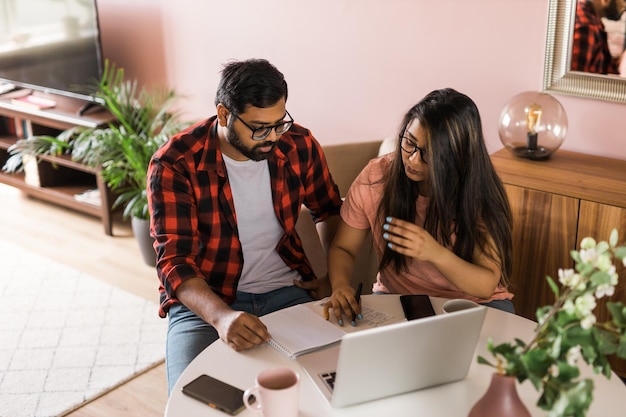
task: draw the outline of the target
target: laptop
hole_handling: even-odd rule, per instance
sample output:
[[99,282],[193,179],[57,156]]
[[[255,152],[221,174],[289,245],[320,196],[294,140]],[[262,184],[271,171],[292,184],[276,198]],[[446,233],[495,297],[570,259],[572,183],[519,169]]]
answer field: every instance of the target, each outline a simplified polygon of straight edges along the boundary
[[487,306],[478,307],[349,333],[342,337],[341,342],[330,347],[300,356],[297,360],[308,376],[331,405],[338,408],[356,404],[464,379],[472,362],[486,312]]

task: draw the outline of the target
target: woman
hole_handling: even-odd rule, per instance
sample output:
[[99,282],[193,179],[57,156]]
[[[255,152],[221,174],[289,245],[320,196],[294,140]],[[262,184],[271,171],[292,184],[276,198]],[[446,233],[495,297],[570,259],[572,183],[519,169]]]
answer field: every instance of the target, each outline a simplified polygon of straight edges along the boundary
[[373,293],[422,294],[446,298],[463,298],[513,313],[512,295],[507,289],[511,268],[511,214],[504,188],[492,165],[485,146],[480,117],[477,107],[469,97],[452,89],[432,91],[408,111],[403,120],[395,152],[372,160],[362,171],[351,186],[341,210],[341,222],[330,249],[328,263],[332,294],[326,308],[332,308],[337,319],[342,321],[342,314],[361,313],[350,283],[356,256],[369,230],[373,232],[374,246],[380,261],[378,278],[373,288]]

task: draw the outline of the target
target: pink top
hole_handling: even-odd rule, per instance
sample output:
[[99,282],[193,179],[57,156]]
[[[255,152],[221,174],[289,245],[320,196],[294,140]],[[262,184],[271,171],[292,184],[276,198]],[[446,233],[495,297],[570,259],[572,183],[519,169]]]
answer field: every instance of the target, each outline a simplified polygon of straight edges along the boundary
[[[393,155],[389,154],[372,160],[361,172],[349,189],[341,209],[341,217],[350,226],[357,229],[371,229],[373,234],[374,248],[380,261],[386,243],[382,237],[383,233],[380,228],[380,222],[376,225],[375,218],[383,190],[383,178],[389,169]],[[514,296],[503,287],[498,287],[493,295],[487,300],[469,296],[461,291],[440,273],[432,263],[415,259],[408,259],[408,272],[402,271],[397,275],[392,265],[378,272],[377,281],[373,286],[373,291],[402,294],[426,294],[430,296],[446,298],[461,298],[483,303],[500,299],[510,299]],[[416,224],[423,226],[430,198],[419,196],[416,203],[417,207]]]

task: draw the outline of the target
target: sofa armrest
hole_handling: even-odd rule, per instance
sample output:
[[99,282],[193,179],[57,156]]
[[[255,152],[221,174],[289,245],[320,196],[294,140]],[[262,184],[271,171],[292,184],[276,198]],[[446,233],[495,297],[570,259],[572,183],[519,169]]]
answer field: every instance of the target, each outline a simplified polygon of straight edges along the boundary
[[[303,247],[306,254],[312,264],[313,270],[318,277],[324,277],[327,273],[327,258],[321,244],[317,230],[307,208],[303,206],[300,215],[296,224],[296,229],[302,241]],[[370,232],[366,238],[357,257],[352,278],[352,285],[355,289],[359,282],[363,282],[363,294],[367,294],[371,293],[372,286],[376,279],[378,268],[378,260],[372,245],[372,237]]]
[[[346,194],[350,186],[360,172],[371,159],[378,156],[382,141],[371,141],[323,146],[324,153],[333,179],[338,186],[342,197]],[[326,255],[322,247],[316,228],[306,207],[303,207],[296,225],[296,229],[302,241],[305,252],[312,264],[313,270],[319,278],[327,275],[327,262]],[[356,261],[352,282],[355,288],[359,282],[363,282],[364,293],[370,293],[373,283],[376,279],[377,274],[378,260],[372,246],[371,232],[364,242]]]

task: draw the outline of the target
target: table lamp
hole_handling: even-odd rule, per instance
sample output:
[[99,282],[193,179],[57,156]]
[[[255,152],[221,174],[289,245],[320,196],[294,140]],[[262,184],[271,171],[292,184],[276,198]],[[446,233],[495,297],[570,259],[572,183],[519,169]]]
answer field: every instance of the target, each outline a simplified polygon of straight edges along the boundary
[[567,132],[568,123],[566,114],[560,102],[552,96],[546,93],[534,91],[526,91],[515,96],[507,102],[501,113],[499,123],[499,136],[504,146],[516,156],[533,160],[541,160],[546,159],[561,146]]

